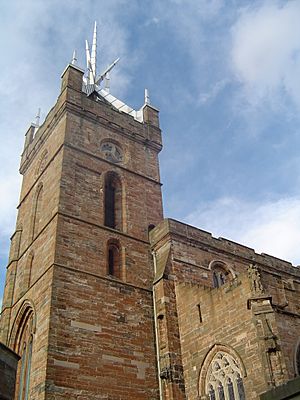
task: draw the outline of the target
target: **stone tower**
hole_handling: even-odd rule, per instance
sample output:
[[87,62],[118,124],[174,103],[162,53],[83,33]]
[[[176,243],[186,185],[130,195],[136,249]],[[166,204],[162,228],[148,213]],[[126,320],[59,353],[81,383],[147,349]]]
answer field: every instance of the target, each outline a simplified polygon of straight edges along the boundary
[[148,104],[148,97],[140,111],[135,111],[111,95],[104,88],[95,93],[92,86],[85,85],[83,91],[83,70],[70,63],[62,74],[61,94],[39,129],[32,125],[26,134],[20,169],[23,179],[18,212],[16,230],[12,237],[1,320],[1,341],[21,356],[17,376],[16,391],[18,399],[158,399],[158,390],[152,293],[153,271],[148,236],[148,231],[162,219],[162,203],[158,159],[158,154],[162,146],[157,109]]

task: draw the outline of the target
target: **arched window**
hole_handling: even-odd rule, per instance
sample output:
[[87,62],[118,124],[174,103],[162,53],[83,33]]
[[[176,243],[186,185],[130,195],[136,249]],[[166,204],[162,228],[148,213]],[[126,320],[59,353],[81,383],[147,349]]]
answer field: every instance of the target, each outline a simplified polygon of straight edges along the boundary
[[210,267],[212,271],[212,279],[213,287],[218,288],[220,287],[233,278],[231,274],[228,270],[225,263],[217,261],[214,261]]
[[35,172],[35,177],[37,177],[44,169],[47,163],[48,157],[48,151],[49,150],[45,149],[40,156],[38,161],[37,164]]
[[122,187],[120,179],[116,173],[112,172],[108,172],[105,177],[104,207],[104,225],[114,229],[121,230],[122,226]]
[[30,400],[29,392],[30,394],[30,379],[31,361],[32,355],[34,314],[32,309],[27,308],[21,316],[19,324],[16,333],[14,351],[21,356],[19,361],[17,374],[16,385],[16,399],[21,400]]
[[246,400],[241,370],[236,360],[228,353],[219,350],[212,359],[208,368],[205,383],[205,391],[210,400]]
[[44,185],[40,184],[37,189],[36,195],[33,206],[33,225],[32,232],[33,238],[37,235],[41,228],[42,207],[43,195],[43,186]]
[[32,270],[34,258],[34,253],[31,251],[28,257],[26,265],[25,282],[25,288],[27,289],[29,288],[31,284]]
[[121,261],[120,246],[117,240],[111,240],[108,242],[107,249],[107,268],[108,274],[117,278],[121,278]]

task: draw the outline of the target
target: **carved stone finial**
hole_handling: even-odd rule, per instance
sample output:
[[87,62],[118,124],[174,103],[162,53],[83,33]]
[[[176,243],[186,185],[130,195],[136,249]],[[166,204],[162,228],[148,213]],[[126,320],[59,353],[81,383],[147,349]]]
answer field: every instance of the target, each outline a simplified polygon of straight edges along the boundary
[[262,284],[261,281],[260,273],[258,267],[254,264],[250,264],[248,268],[248,276],[250,281],[252,293],[256,295],[260,295],[264,293],[264,289]]

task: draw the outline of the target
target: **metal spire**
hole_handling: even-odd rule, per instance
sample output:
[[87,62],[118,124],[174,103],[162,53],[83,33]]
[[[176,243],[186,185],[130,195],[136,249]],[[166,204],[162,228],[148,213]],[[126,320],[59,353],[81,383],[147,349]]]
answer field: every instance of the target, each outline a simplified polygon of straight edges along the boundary
[[94,79],[96,78],[96,66],[97,40],[97,24],[95,20],[94,27],[93,38],[91,52],[91,67]]
[[150,99],[149,92],[147,88],[145,88],[144,98],[144,102],[146,105],[150,105]]
[[35,118],[35,127],[38,128],[40,124],[40,120],[41,108],[38,108],[37,114]]
[[104,90],[109,93],[110,91],[110,79],[109,72],[107,72],[105,77],[104,84]]
[[87,70],[83,79],[83,90],[88,96],[95,91],[99,91],[101,82],[105,79],[105,90],[109,93],[109,78],[108,74],[112,69],[118,62],[120,58],[118,58],[101,74],[97,76],[97,24],[95,20],[93,35],[92,45],[90,50],[89,44],[87,40],[85,41],[86,53],[86,66]]
[[101,83],[101,82],[105,77],[113,68],[118,62],[119,62],[120,58],[118,58],[108,67],[107,67],[103,73],[97,77],[96,82],[95,82],[97,85]]
[[77,65],[77,57],[76,50],[74,50],[73,53],[71,64],[73,65]]

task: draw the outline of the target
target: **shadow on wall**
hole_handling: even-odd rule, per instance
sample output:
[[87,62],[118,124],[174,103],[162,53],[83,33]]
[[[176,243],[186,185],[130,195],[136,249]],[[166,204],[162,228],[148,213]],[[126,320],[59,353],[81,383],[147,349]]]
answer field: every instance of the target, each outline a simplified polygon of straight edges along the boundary
[[260,400],[285,400],[290,399],[299,400],[300,398],[300,377],[297,377],[297,378],[289,381],[285,384],[284,384],[265,393],[260,396]]
[[0,400],[4,399],[7,400],[13,400],[15,392],[16,374],[18,362],[20,358],[19,356],[3,344],[0,341]]

